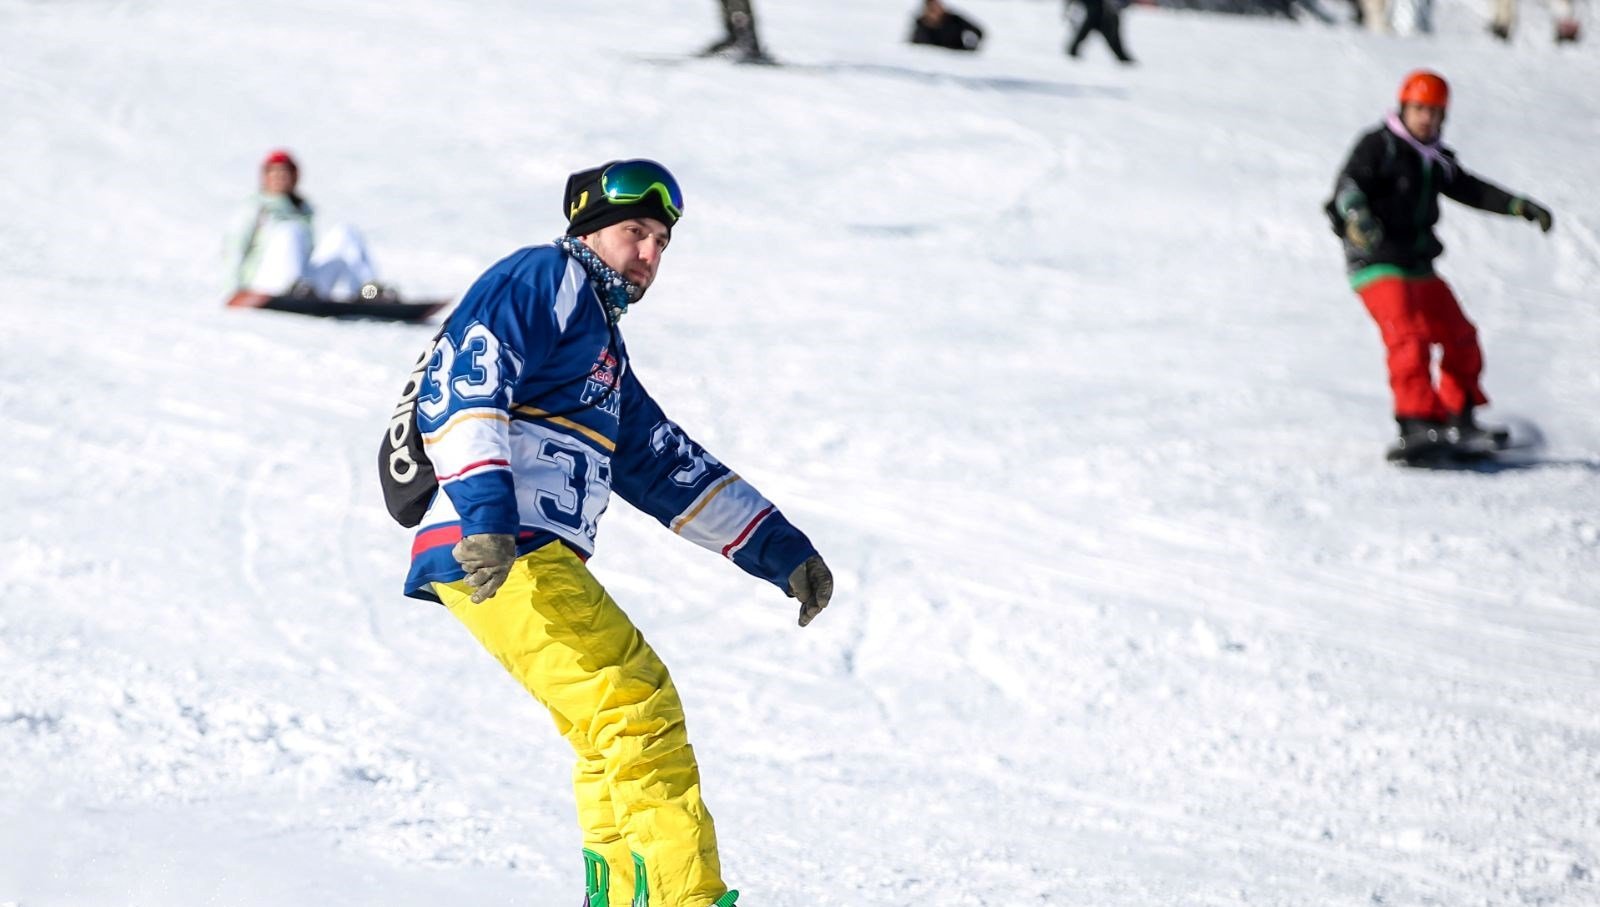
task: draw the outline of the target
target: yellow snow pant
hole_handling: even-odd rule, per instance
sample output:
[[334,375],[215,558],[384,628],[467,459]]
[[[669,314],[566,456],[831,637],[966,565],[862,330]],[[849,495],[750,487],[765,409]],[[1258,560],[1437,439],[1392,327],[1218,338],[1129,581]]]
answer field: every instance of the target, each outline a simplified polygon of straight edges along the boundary
[[687,738],[681,701],[666,669],[634,625],[573,552],[562,543],[551,543],[516,560],[504,585],[487,601],[474,605],[465,582],[432,584],[444,604],[537,700],[549,709],[559,731],[578,753],[574,783],[584,846],[602,856],[610,869],[610,907],[629,907],[636,882],[632,852],[644,859],[651,907],[707,907],[724,894],[713,822],[702,801],[697,763]]

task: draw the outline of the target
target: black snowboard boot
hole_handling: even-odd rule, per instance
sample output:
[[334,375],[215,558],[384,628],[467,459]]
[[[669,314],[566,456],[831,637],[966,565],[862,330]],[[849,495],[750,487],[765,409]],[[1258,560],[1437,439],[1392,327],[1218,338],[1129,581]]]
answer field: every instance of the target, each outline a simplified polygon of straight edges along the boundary
[[1400,437],[1389,448],[1388,459],[1410,463],[1440,455],[1448,451],[1451,445],[1447,436],[1448,426],[1444,423],[1423,419],[1396,417]]
[[698,55],[704,57],[726,57],[740,63],[771,64],[777,62],[761,48],[759,39],[751,26],[746,24],[704,48]]
[[739,63],[770,64],[776,62],[762,49],[755,27],[753,16],[748,13],[740,13],[736,12],[733,17],[735,41],[734,46],[735,51],[734,58]]
[[1452,418],[1446,429],[1445,438],[1454,447],[1465,452],[1480,453],[1488,453],[1503,448],[1509,440],[1509,431],[1502,427],[1489,427],[1480,425],[1475,419],[1472,405],[1468,406]]
[[761,49],[756,27],[754,13],[748,0],[723,0],[723,22],[725,30],[725,37],[713,43],[701,51],[700,56],[720,56],[729,57],[740,63],[770,64],[776,62]]

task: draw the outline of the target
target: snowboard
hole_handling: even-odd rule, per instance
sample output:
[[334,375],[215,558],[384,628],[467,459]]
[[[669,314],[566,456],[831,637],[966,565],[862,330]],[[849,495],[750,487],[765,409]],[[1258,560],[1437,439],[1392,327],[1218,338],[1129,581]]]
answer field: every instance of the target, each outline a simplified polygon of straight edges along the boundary
[[1515,430],[1509,426],[1486,429],[1487,436],[1468,442],[1452,442],[1441,436],[1437,439],[1407,444],[1401,440],[1392,441],[1386,451],[1386,460],[1399,466],[1435,469],[1470,468],[1474,465],[1500,461],[1501,456],[1511,452],[1531,449],[1541,443],[1543,437],[1531,423],[1521,425]]
[[720,62],[741,66],[779,68],[786,65],[764,52],[758,57],[745,58],[731,53],[701,53],[646,53],[636,54],[631,57],[639,62],[651,65],[667,67],[675,67],[703,62],[708,63]]
[[673,67],[686,66],[702,62],[719,61],[731,65],[773,69],[786,68],[786,65],[770,57],[750,60],[745,60],[716,57],[706,57],[692,54],[679,56],[667,55],[636,55],[632,59],[644,64],[661,67]]
[[379,320],[414,323],[424,321],[448,306],[451,299],[431,299],[409,300],[389,299],[337,301],[302,295],[276,296],[239,291],[227,302],[228,307],[257,308],[320,317]]

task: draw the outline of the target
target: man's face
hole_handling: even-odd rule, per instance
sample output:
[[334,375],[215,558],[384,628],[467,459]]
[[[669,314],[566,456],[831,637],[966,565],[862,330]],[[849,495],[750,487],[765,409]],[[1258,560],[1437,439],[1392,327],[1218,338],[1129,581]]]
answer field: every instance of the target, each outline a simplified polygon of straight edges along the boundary
[[1409,103],[1402,106],[1401,113],[1402,123],[1413,136],[1423,142],[1431,142],[1439,137],[1445,117],[1445,109],[1441,107]]
[[273,163],[263,168],[261,176],[261,188],[264,193],[282,195],[293,191],[297,182],[297,175],[295,169],[283,163]]
[[654,218],[644,217],[626,220],[606,227],[580,238],[606,264],[643,290],[648,288],[655,278],[662,256],[670,241],[667,226]]

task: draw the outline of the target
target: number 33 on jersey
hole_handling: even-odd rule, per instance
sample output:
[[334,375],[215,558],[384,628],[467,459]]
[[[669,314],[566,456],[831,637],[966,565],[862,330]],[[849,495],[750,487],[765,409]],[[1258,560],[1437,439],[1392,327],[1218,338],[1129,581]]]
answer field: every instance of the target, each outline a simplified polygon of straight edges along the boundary
[[424,367],[416,398],[417,425],[440,485],[415,536],[406,594],[431,599],[430,583],[459,580],[463,574],[449,551],[463,536],[481,533],[514,534],[519,555],[559,540],[587,559],[594,552],[598,525],[613,492],[685,538],[731,559],[741,568],[787,591],[788,571],[815,551],[808,539],[750,484],[716,459],[664,414],[632,371],[621,333],[610,323],[580,264],[552,244],[520,250],[494,266],[475,283],[449,318]]

